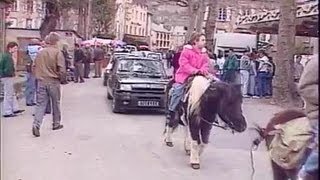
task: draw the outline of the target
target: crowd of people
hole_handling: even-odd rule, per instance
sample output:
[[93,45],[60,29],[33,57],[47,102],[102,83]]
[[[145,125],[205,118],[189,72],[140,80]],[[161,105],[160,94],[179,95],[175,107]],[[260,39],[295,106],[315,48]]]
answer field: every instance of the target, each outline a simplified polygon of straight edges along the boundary
[[[32,134],[36,137],[40,137],[40,128],[45,114],[52,113],[53,119],[52,130],[58,130],[63,128],[61,121],[60,101],[61,97],[61,84],[67,84],[67,72],[73,72],[74,80],[75,83],[83,83],[85,78],[89,78],[90,70],[90,63],[95,63],[95,74],[92,78],[97,78],[101,77],[101,71],[103,62],[106,58],[106,53],[100,45],[93,48],[89,46],[82,47],[75,43],[74,60],[72,65],[67,48],[65,46],[61,51],[57,45],[60,39],[59,34],[52,32],[43,41],[33,40],[29,45],[27,49],[29,59],[26,68],[27,72],[26,91],[26,106],[35,106],[34,120],[32,128]],[[228,83],[242,83],[242,93],[244,97],[266,98],[272,96],[272,81],[275,74],[275,65],[270,57],[264,51],[252,52],[245,52],[240,58],[231,48],[225,57],[221,55],[215,56],[208,53],[205,48],[205,36],[202,34],[194,34],[189,44],[179,49],[172,57],[168,56],[170,63],[174,68],[174,77],[175,82],[171,90],[171,95],[168,116],[169,127],[172,128],[172,124],[174,117],[174,113],[183,95],[186,84],[187,78],[193,74],[201,74],[207,77],[213,78],[217,78]],[[303,73],[303,68],[300,55],[295,62],[294,80],[299,83],[299,91],[306,103],[306,112],[313,125],[317,139],[318,137],[318,61],[314,60],[309,64],[307,73]],[[6,52],[0,56],[0,75],[4,88],[3,117],[14,117],[25,111],[19,108],[14,88],[14,79],[16,76],[16,59],[13,55],[18,52],[18,44],[14,42],[10,42],[7,46]],[[301,176],[318,167],[315,166],[318,158],[318,149],[314,149],[300,172]]]
[[[243,55],[236,54],[233,49],[229,49],[225,55],[220,54],[217,56],[213,54],[208,53],[211,62],[210,67],[213,74],[221,80],[230,83],[237,83],[242,85],[242,91],[243,97],[248,98],[254,98],[258,99],[263,98],[271,98],[273,94],[272,89],[272,85],[273,79],[275,75],[276,66],[274,62],[272,57],[262,50],[249,52],[251,51],[244,52]],[[175,74],[180,65],[179,64],[179,59],[181,55],[182,50],[187,48],[191,45],[186,45],[178,48],[177,50],[169,61],[173,68],[173,74]],[[302,55],[297,55],[294,65],[294,78],[297,83],[300,78],[304,68],[301,63]]]

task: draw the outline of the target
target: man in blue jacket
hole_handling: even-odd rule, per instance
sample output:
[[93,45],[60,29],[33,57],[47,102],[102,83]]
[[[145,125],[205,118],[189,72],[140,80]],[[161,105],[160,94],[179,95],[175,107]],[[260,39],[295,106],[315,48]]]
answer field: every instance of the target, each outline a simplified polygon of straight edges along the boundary
[[27,46],[28,62],[26,67],[27,71],[26,90],[25,88],[26,104],[28,106],[33,106],[35,105],[36,87],[36,80],[32,71],[32,67],[34,63],[35,58],[38,53],[42,48],[40,44],[42,43],[37,39],[33,39],[31,43]]

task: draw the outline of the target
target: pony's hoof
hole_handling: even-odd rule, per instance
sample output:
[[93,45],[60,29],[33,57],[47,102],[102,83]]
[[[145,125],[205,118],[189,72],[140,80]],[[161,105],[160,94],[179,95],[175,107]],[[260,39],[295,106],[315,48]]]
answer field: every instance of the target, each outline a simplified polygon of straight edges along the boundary
[[170,147],[173,147],[173,143],[171,142],[166,142],[166,145]]
[[190,150],[185,150],[187,156],[190,156],[191,152]]
[[200,164],[198,163],[191,163],[191,167],[194,169],[200,169]]

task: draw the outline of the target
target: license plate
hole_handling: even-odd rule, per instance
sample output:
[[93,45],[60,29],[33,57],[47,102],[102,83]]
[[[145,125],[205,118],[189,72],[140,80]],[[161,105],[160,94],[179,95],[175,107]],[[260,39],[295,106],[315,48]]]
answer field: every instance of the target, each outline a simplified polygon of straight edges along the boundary
[[159,106],[159,102],[157,101],[138,101],[138,106],[151,107],[158,107]]

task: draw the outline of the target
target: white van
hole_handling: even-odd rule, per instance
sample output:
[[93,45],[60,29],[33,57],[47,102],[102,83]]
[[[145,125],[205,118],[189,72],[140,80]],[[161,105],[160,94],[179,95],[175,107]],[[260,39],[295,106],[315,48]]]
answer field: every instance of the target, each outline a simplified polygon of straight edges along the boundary
[[219,34],[215,34],[215,46],[214,50],[215,49],[214,53],[218,56],[219,55],[224,55],[224,57],[229,50],[229,49],[233,49],[235,53],[236,54],[241,55],[247,50],[252,49],[256,49],[257,41],[257,35],[238,33],[217,33]]

